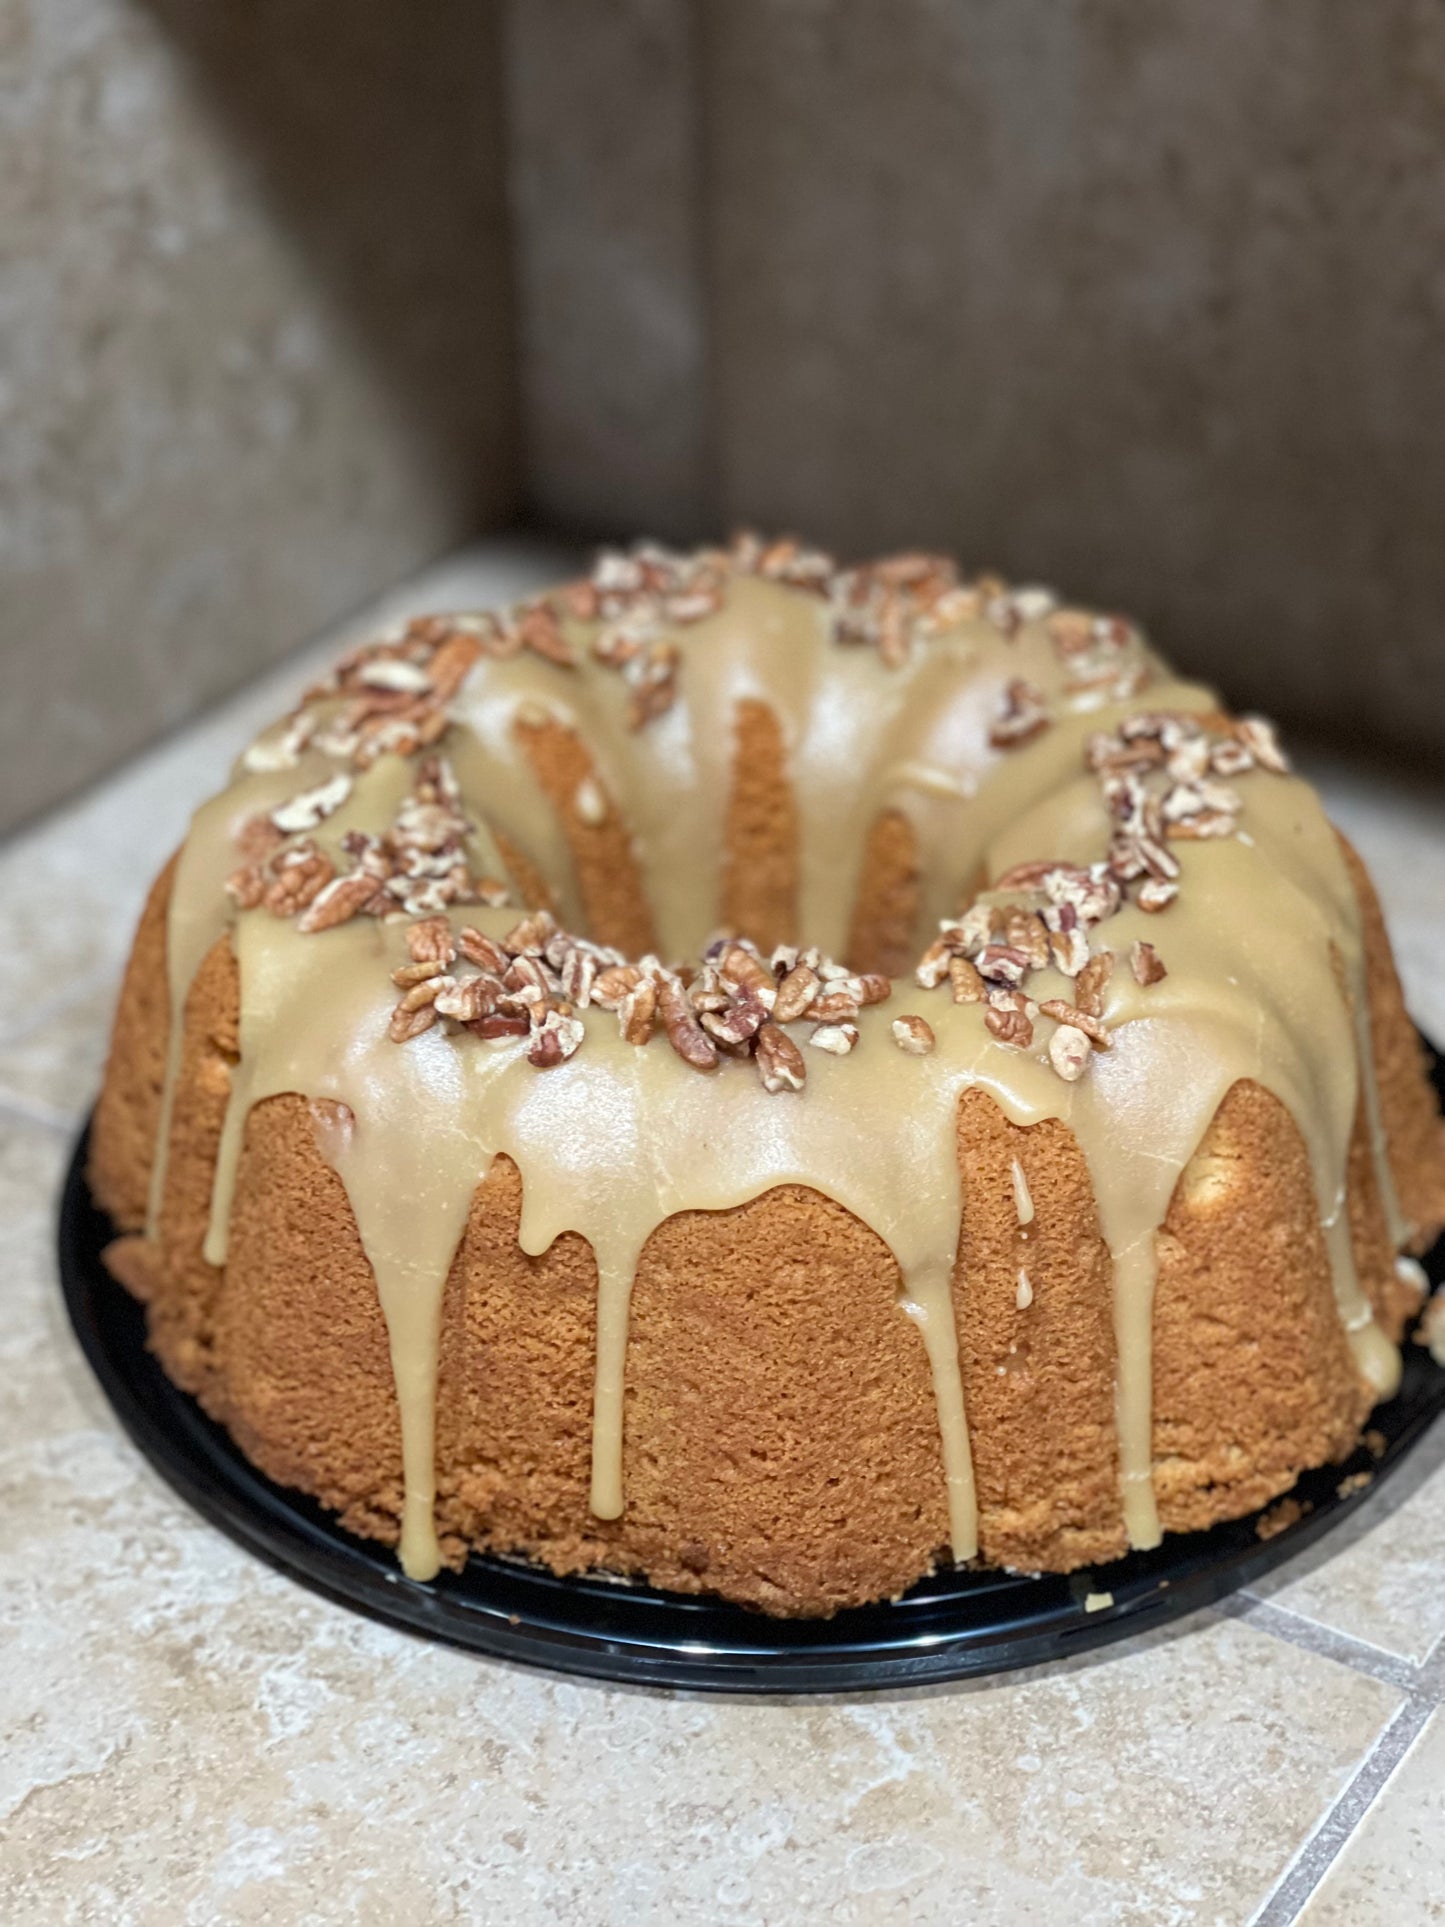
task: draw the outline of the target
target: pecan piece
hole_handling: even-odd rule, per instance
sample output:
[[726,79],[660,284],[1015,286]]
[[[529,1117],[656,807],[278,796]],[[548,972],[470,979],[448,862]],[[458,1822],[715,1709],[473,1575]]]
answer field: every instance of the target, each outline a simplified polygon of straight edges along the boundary
[[684,989],[676,977],[666,976],[659,980],[658,1005],[663,1027],[670,1043],[680,1056],[695,1069],[706,1072],[716,1070],[719,1061],[717,1047],[705,1033],[691,1012]]
[[810,1034],[808,1041],[811,1045],[835,1055],[846,1055],[855,1047],[859,1039],[858,1027],[850,1022],[819,1024]]
[[[628,1043],[637,1046],[646,1045],[652,1034],[658,999],[656,981],[639,975],[639,979],[631,989],[625,992],[616,1006],[621,1037]],[[594,987],[594,1001],[598,1000]]]
[[300,932],[310,934],[338,926],[364,911],[377,900],[379,889],[378,880],[367,872],[357,871],[335,878],[321,889],[299,919],[297,927]]
[[742,1045],[755,1036],[761,1025],[769,1019],[768,1006],[750,991],[720,1011],[703,1011],[700,1020],[704,1029],[717,1041],[726,1045]]
[[995,748],[1008,749],[1019,747],[1031,740],[1049,726],[1051,719],[1043,692],[1025,679],[1015,677],[1007,684],[998,710],[989,728],[989,741]]
[[1111,979],[1114,966],[1114,953],[1103,949],[1087,961],[1075,977],[1073,1002],[1081,1010],[1094,1017],[1100,1016],[1104,1008],[1106,988]]
[[1251,716],[1240,719],[1235,725],[1235,734],[1261,768],[1276,774],[1289,774],[1291,765],[1280,746],[1274,726],[1262,717]]
[[502,947],[512,958],[524,954],[536,957],[542,957],[548,943],[557,933],[557,925],[551,914],[545,910],[537,910],[522,919],[501,940]]
[[1000,1042],[1013,1048],[1028,1049],[1033,1041],[1033,1024],[1024,1011],[991,1004],[984,1013],[985,1028]]
[[1063,975],[1075,978],[1086,968],[1089,962],[1088,941],[1083,930],[1075,924],[1072,928],[1050,932],[1050,949],[1053,962]]
[[729,944],[721,953],[717,960],[719,973],[725,982],[734,987],[760,998],[771,1008],[777,996],[777,986],[770,972],[755,955],[739,944]]
[[266,877],[261,865],[253,863],[246,865],[232,873],[225,881],[225,892],[240,910],[255,908],[262,902],[266,892]]
[[910,1013],[894,1019],[891,1024],[891,1035],[899,1049],[910,1055],[921,1056],[927,1055],[934,1049],[936,1040],[931,1026],[921,1017]]
[[940,935],[926,949],[914,970],[915,981],[920,988],[930,989],[938,987],[949,973],[952,946],[946,936]]
[[1098,1017],[1062,999],[1046,999],[1039,1005],[1040,1011],[1063,1026],[1074,1028],[1086,1036],[1092,1045],[1101,1051],[1110,1050],[1112,1043],[1111,1034]]
[[1142,987],[1148,987],[1164,979],[1168,973],[1153,944],[1143,940],[1136,940],[1132,946],[1130,955],[1131,969],[1137,983]]
[[345,802],[351,793],[352,779],[343,772],[338,772],[325,782],[297,796],[271,812],[271,821],[277,830],[287,835],[313,830]]
[[806,1079],[806,1066],[799,1048],[781,1027],[773,1022],[766,1022],[758,1029],[755,1052],[755,1060],[764,1089],[770,1093],[802,1090]]
[[463,958],[496,977],[504,976],[510,961],[507,952],[491,938],[473,927],[462,927],[456,936],[456,946]]
[[468,1024],[468,1028],[480,1038],[490,1040],[527,1035],[532,1027],[527,1014],[498,1010]]
[[523,646],[544,659],[560,666],[575,667],[575,659],[563,636],[555,611],[547,602],[541,601],[526,607],[518,618],[517,627]]
[[1061,1023],[1050,1038],[1048,1048],[1050,1061],[1055,1072],[1067,1082],[1077,1081],[1087,1068],[1092,1052],[1089,1038],[1076,1027]]
[[263,900],[267,909],[277,917],[290,917],[309,905],[336,873],[331,859],[307,841],[285,853],[277,862],[273,880],[267,889]]
[[975,960],[979,975],[989,981],[1017,987],[1022,983],[1030,968],[1030,960],[1026,952],[1009,945],[995,943],[984,946]]
[[529,1062],[538,1069],[553,1067],[571,1057],[579,1047],[585,1034],[581,1020],[552,1008],[547,1012],[526,1054]]
[[502,986],[496,978],[488,975],[479,975],[450,981],[434,998],[434,1007],[439,1014],[469,1025],[492,1013],[502,992]]
[[437,1020],[436,1012],[431,1003],[408,1009],[404,999],[393,1011],[389,1022],[388,1035],[393,1042],[404,1043],[432,1027]]
[[786,1023],[802,1017],[809,1008],[818,991],[820,981],[815,971],[804,963],[795,963],[783,978],[778,988],[773,1015],[776,1023]]
[[248,865],[261,865],[285,842],[284,834],[267,815],[257,814],[247,818],[236,833],[235,841],[238,852]]
[[439,962],[450,965],[456,955],[456,948],[447,918],[443,915],[436,915],[414,923],[406,932],[407,948],[414,962]]
[[957,1004],[981,1003],[985,1000],[986,987],[983,979],[975,965],[964,956],[956,955],[949,960],[948,971],[952,988],[952,1001]]

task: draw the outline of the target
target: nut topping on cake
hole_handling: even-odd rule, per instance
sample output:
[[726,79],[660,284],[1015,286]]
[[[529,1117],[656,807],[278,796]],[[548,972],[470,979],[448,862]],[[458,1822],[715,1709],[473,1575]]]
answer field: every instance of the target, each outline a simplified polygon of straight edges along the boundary
[[[1093,1051],[1110,1049],[1113,1039],[1102,1018],[1115,956],[1107,948],[1090,953],[1089,933],[1131,903],[1152,915],[1166,911],[1179,895],[1182,867],[1171,843],[1230,838],[1252,841],[1239,827],[1245,800],[1227,781],[1257,769],[1284,775],[1289,767],[1271,726],[1257,718],[1222,724],[1187,714],[1141,712],[1125,717],[1113,732],[1095,732],[1086,742],[1083,761],[1094,775],[1112,827],[1106,858],[1086,867],[1043,859],[1015,865],[960,917],[943,921],[915,967],[915,981],[926,990],[949,980],[955,1003],[984,1003],[984,1025],[999,1042],[1031,1049],[1035,1017],[1050,1018],[1058,1027],[1048,1041],[1049,1062],[1060,1076],[1072,1082],[1082,1075]],[[1050,964],[1073,981],[1073,1001],[1055,996],[1034,1004],[1027,993],[1030,976]],[[1130,969],[1141,988],[1160,982],[1168,972],[1153,945],[1139,939],[1130,948]],[[1071,611],[1051,617],[1056,644],[1065,652],[1089,640]],[[1016,903],[998,901],[1017,892]]]

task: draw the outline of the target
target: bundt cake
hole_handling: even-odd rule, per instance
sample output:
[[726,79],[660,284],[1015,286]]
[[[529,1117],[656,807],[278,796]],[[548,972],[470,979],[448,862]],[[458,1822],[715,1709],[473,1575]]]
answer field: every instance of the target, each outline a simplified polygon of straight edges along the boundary
[[423,1582],[477,1548],[808,1615],[899,1593],[943,1559],[1062,1572],[1253,1510],[1353,1447],[1373,1403],[1391,1391],[1423,1276],[1412,1259],[1445,1221],[1445,1143],[1369,880],[1262,720],[1230,718],[1207,688],[1177,680],[1131,625],[913,553],[846,570],[793,542],[741,537],[724,551],[604,553],[590,576],[501,614],[421,618],[356,652],[248,751],[152,889],[125,979],[91,1140],[90,1183],[117,1230],[107,1262],[144,1304],[157,1357],[268,1476],[314,1496]]

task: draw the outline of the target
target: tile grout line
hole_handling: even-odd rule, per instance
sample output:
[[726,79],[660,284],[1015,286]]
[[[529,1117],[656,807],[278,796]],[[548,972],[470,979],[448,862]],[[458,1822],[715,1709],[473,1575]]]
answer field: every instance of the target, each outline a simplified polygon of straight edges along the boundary
[[1422,1684],[1421,1669],[1413,1662],[1245,1591],[1222,1604],[1228,1616],[1242,1618],[1255,1629],[1417,1696]]
[[1278,1885],[1249,1922],[1249,1927],[1291,1927],[1357,1830],[1369,1810],[1434,1711],[1424,1697],[1409,1697],[1380,1735],[1328,1812],[1300,1849]]

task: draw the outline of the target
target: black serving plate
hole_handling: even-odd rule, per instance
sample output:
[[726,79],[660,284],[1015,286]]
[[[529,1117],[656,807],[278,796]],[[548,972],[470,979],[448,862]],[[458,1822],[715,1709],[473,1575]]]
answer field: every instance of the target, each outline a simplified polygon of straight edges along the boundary
[[[319,1505],[262,1477],[190,1397],[171,1385],[147,1347],[143,1312],[100,1263],[112,1227],[91,1200],[84,1176],[87,1134],[78,1145],[61,1198],[59,1264],[68,1312],[87,1357],[126,1430],[162,1476],[208,1520],[295,1580],[354,1610],[435,1640],[559,1671],[651,1686],[765,1694],[889,1689],[999,1672],[1063,1658],[1160,1625],[1217,1600],[1315,1542],[1399,1464],[1445,1405],[1445,1375],[1422,1346],[1406,1343],[1401,1391],[1373,1413],[1374,1450],[1302,1476],[1293,1491],[1302,1515],[1271,1537],[1259,1537],[1258,1514],[1191,1535],[1167,1535],[1161,1547],[1071,1576],[1018,1577],[994,1571],[945,1571],[919,1583],[897,1601],[844,1611],[827,1620],[779,1620],[723,1602],[592,1577],[561,1578],[523,1563],[474,1555],[464,1570],[423,1585],[406,1580],[386,1549],[345,1532]],[[1433,1282],[1445,1280],[1444,1239],[1426,1263]]]

